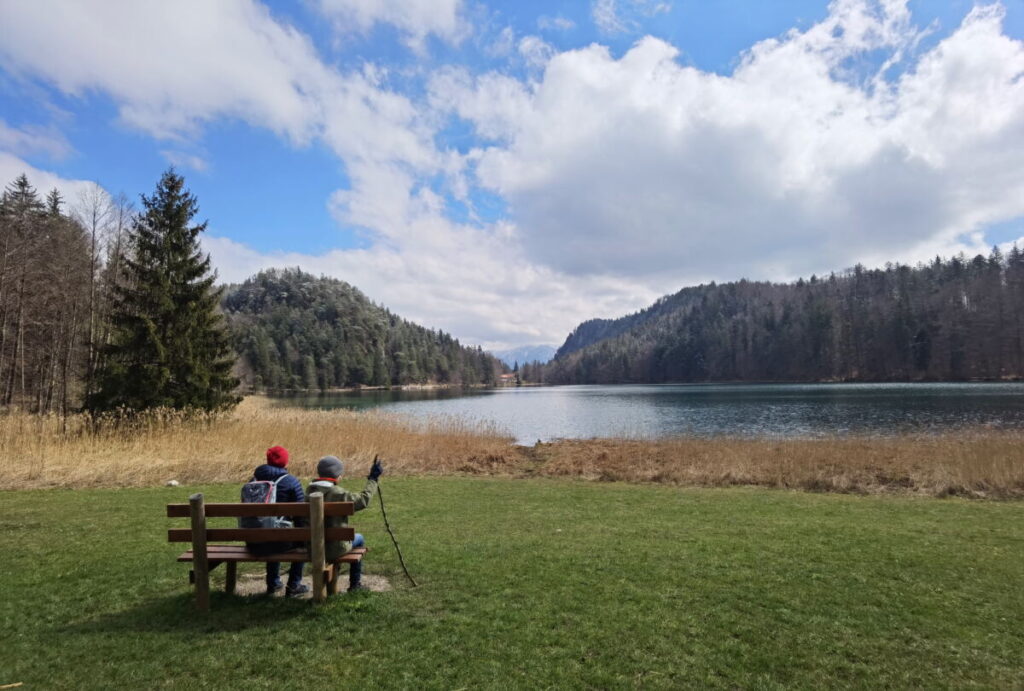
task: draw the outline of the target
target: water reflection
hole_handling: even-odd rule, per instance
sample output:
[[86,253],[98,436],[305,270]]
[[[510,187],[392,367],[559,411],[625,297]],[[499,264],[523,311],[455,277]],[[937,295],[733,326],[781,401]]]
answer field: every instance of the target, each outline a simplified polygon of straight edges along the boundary
[[717,436],[819,436],[856,433],[891,434],[913,431],[933,432],[975,426],[1024,428],[1024,383],[896,384],[796,384],[579,386],[460,390],[369,391],[281,398],[281,404],[317,408],[381,408],[413,416],[449,415],[494,422],[523,443],[560,438],[623,437],[650,438],[680,435]]

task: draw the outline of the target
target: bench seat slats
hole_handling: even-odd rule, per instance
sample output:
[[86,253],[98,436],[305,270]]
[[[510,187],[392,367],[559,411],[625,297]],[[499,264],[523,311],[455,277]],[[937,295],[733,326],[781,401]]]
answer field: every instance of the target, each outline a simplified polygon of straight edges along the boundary
[[[308,517],[310,513],[310,505],[305,502],[282,502],[267,504],[215,503],[205,504],[205,514],[208,518],[225,517],[275,516],[295,516]],[[329,517],[354,515],[354,507],[352,502],[324,502],[324,515]],[[189,504],[168,504],[167,509],[167,517],[172,518],[190,518]]]
[[[210,528],[206,530],[207,541],[277,542],[307,542],[311,539],[310,535],[311,531],[307,528],[257,528],[253,529],[231,528]],[[325,528],[324,534],[327,541],[349,541],[354,539],[355,529],[350,527]],[[168,529],[168,542],[192,542],[192,529]]]
[[[208,545],[208,559],[212,566],[214,562],[306,562],[310,561],[310,556],[307,550],[299,549],[268,555],[253,555],[244,545]],[[356,548],[338,558],[335,563],[352,563],[360,561],[366,553],[367,548]],[[177,558],[177,562],[191,562],[193,557],[193,551],[188,549]]]

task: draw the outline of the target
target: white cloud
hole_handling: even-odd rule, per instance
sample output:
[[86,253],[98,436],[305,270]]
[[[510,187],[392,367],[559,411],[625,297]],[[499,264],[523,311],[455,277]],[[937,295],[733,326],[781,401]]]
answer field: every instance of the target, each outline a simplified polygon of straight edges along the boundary
[[511,77],[492,72],[475,78],[464,68],[446,68],[435,73],[430,81],[428,90],[430,106],[440,110],[451,110],[461,117],[472,122],[482,137],[492,140],[510,141],[530,116],[533,104],[527,85]]
[[487,54],[493,57],[504,57],[510,55],[515,45],[515,32],[511,26],[505,26],[499,33],[497,37],[486,49]]
[[[558,272],[532,264],[524,255],[513,226],[505,222],[478,227],[455,223],[445,217],[445,201],[427,180],[442,176],[456,196],[466,197],[462,156],[436,149],[431,108],[383,88],[384,74],[374,66],[345,74],[320,62],[307,38],[276,22],[263,8],[238,1],[196,5],[203,21],[162,21],[163,5],[136,11],[136,2],[119,8],[114,2],[90,8],[88,20],[73,13],[51,27],[56,12],[44,5],[0,6],[0,21],[9,21],[25,39],[1,47],[4,65],[47,80],[70,95],[97,89],[111,96],[127,122],[155,136],[193,143],[205,122],[231,116],[277,132],[293,141],[326,144],[345,164],[349,187],[336,192],[329,201],[330,209],[342,224],[364,228],[369,248],[337,250],[316,256],[282,252],[260,253],[224,236],[204,240],[224,280],[240,280],[263,267],[293,265],[346,279],[402,315],[451,332],[468,341],[495,347],[527,341],[558,341],[580,320],[597,312],[609,316],[637,307],[657,295],[650,289],[622,281],[591,278],[566,280]],[[163,24],[160,41],[139,45],[96,40],[88,22],[114,24],[120,36],[140,36],[155,23]],[[523,96],[517,82],[494,80],[494,93],[509,101]],[[162,150],[170,160],[195,167],[205,164],[174,146]],[[538,42],[526,42],[523,50],[538,55],[550,50]],[[468,80],[454,70],[449,79]],[[507,103],[490,105],[507,113]]]
[[591,15],[593,20],[599,29],[605,33],[611,34],[624,32],[628,28],[626,24],[620,17],[618,13],[616,0],[593,0],[591,8]]
[[661,40],[644,38],[618,60],[598,44],[552,57],[540,82],[516,82],[500,75],[440,77],[435,83],[434,100],[475,124],[492,144],[472,156],[480,183],[502,196],[514,211],[518,232],[531,259],[577,276],[613,273],[640,281],[754,278],[787,278],[849,266],[859,260],[872,264],[978,247],[977,231],[984,225],[1024,215],[1024,47],[1002,33],[1000,7],[976,7],[952,35],[904,64],[902,75],[888,82],[878,75],[886,65],[856,62],[883,51],[891,55],[911,50],[920,35],[910,26],[905,3],[840,0],[822,24],[753,46],[731,77],[707,73],[676,63],[677,49]]
[[672,8],[671,3],[657,0],[592,0],[591,7],[591,16],[598,29],[605,34],[614,34],[638,31],[641,25],[641,20],[650,18],[657,15],[670,12]]
[[331,20],[336,30],[343,35],[354,32],[366,33],[379,23],[394,25],[400,32],[409,47],[418,52],[424,51],[427,37],[433,35],[449,43],[458,44],[469,34],[470,27],[462,12],[462,0],[318,0],[318,6],[321,12]]
[[54,159],[62,159],[73,150],[64,136],[56,128],[30,125],[20,128],[11,127],[4,120],[0,118],[0,149],[19,155],[43,154]]
[[1005,242],[998,245],[1001,252],[1005,255],[1011,251],[1015,247],[1018,249],[1024,249],[1024,234],[1017,238],[1017,239]]
[[545,15],[538,18],[537,23],[538,28],[542,30],[548,30],[567,31],[575,28],[576,24],[572,20],[562,16],[552,17]]
[[[99,91],[112,97],[126,123],[155,136],[188,142],[164,148],[167,156],[183,156],[207,122],[234,117],[300,144],[326,145],[343,161],[349,184],[326,201],[340,224],[362,228],[368,246],[316,255],[256,251],[221,234],[204,240],[225,280],[241,280],[260,268],[295,265],[349,281],[400,314],[488,347],[560,341],[581,319],[627,313],[691,281],[794,277],[864,262],[869,265],[981,247],[980,227],[1024,215],[1024,46],[1001,33],[999,8],[976,8],[954,34],[923,54],[904,1],[837,0],[819,25],[752,46],[732,75],[722,76],[679,65],[675,47],[648,36],[619,58],[597,45],[561,53],[533,35],[509,44],[536,67],[526,79],[450,66],[425,75],[425,97],[389,91],[387,69],[370,63],[350,72],[323,62],[309,39],[248,0],[182,5],[109,1],[84,8],[40,2],[0,4],[0,21],[8,30],[0,48],[3,68],[47,81],[69,95]],[[388,21],[419,51],[431,35],[455,43],[463,34],[460,3],[325,2],[325,12],[358,32]],[[510,208],[509,219],[472,224],[455,222],[447,214],[445,193],[471,206],[479,191],[497,193]],[[452,115],[470,122],[479,135],[477,147],[465,153],[440,149],[434,138]],[[631,31],[639,18],[667,11],[664,2],[608,0],[596,3]],[[24,162],[3,153],[0,174]]]
[[[263,6],[249,0],[169,3],[114,0],[89,6],[41,0],[33,3],[0,3],[0,24],[10,28],[0,46],[0,62],[6,69],[48,81],[69,96],[96,90],[108,94],[116,103],[123,121],[156,137],[182,141],[195,139],[203,123],[223,118],[237,118],[275,132],[297,144],[326,143],[346,164],[354,178],[368,177],[361,167],[397,165],[427,175],[436,173],[444,158],[431,143],[432,132],[408,98],[381,88],[382,72],[371,66],[345,74],[321,61],[309,39],[288,25],[277,22]],[[184,158],[177,148],[164,151],[195,167],[206,162]]]
[[209,166],[208,162],[201,156],[181,151],[167,149],[169,150],[161,150],[160,153],[171,165],[181,168],[189,168],[198,172],[204,172],[208,170]]
[[522,38],[518,45],[518,51],[530,67],[542,67],[554,56],[555,52],[554,48],[537,36],[530,35]]
[[51,172],[38,169],[13,154],[0,151],[0,186],[5,187],[21,175],[25,174],[29,181],[36,189],[42,199],[51,189],[57,189],[66,203],[73,204],[84,194],[95,188],[95,183],[87,180],[65,179]]
[[254,125],[266,127],[297,142],[307,142],[315,132],[318,109],[314,94],[330,77],[308,39],[289,26],[275,22],[264,6],[245,0],[163,2],[124,0],[109,0],[99,3],[74,3],[41,0],[22,3],[0,3],[0,24],[6,27],[0,47],[0,59],[9,70],[43,78],[67,94],[82,95],[91,90],[107,91],[118,103],[123,121],[158,137],[174,137],[194,130],[204,121],[222,117],[238,118]]

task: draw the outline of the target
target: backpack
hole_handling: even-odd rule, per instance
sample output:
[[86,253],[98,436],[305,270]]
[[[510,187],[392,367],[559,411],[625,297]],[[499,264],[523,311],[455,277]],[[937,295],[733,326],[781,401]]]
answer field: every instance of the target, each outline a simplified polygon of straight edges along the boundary
[[[241,502],[263,504],[276,503],[278,483],[289,475],[284,474],[274,481],[260,481],[253,478],[241,488]],[[283,517],[271,516],[247,516],[238,518],[238,528],[288,528],[293,527],[293,522]]]

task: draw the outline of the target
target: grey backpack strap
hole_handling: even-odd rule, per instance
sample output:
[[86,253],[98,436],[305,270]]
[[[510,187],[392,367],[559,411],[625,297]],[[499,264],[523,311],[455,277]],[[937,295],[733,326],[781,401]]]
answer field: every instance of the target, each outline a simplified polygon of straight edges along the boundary
[[[292,519],[283,517],[276,517],[274,527],[294,527],[294,522]],[[274,481],[275,493],[275,500],[278,484],[291,474],[287,473],[281,476]]]

